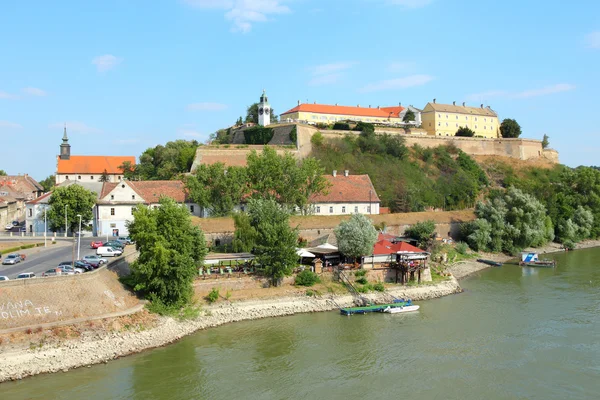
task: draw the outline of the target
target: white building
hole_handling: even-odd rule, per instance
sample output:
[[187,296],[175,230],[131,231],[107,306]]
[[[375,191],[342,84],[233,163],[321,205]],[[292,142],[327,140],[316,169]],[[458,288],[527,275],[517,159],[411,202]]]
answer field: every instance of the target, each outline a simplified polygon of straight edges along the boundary
[[327,176],[327,180],[331,184],[327,194],[322,194],[314,196],[310,199],[312,206],[313,215],[341,215],[358,213],[363,214],[380,214],[380,200],[376,192],[368,175],[350,175],[348,170],[345,170],[343,175],[337,174],[337,171],[333,171],[333,174]]
[[193,216],[201,216],[201,208],[196,204],[188,201],[184,183],[180,181],[123,181],[119,183],[104,183],[102,192],[96,206],[96,213],[97,219],[96,223],[98,236],[119,236],[128,235],[127,221],[133,221],[133,211],[141,204],[153,207],[157,207],[162,196],[172,197],[176,202],[186,206]]
[[[422,110],[416,108],[411,105],[407,106],[409,107],[404,108],[400,114],[399,115],[401,121],[402,121],[401,125],[411,125],[415,127],[420,127],[422,124],[421,113],[422,115]],[[409,122],[404,122],[404,118],[406,114],[409,110],[412,111],[415,117],[414,120],[408,121]]]
[[264,126],[268,126],[270,123],[272,110],[268,101],[265,90],[264,89],[260,99],[258,106],[258,117],[259,125]]
[[28,233],[31,233],[36,236],[43,235],[45,228],[47,233],[51,235],[50,224],[46,222],[45,224],[45,213],[49,208],[49,202],[52,192],[49,192],[33,200],[26,203],[25,222],[25,226]]
[[55,176],[56,185],[69,181],[88,182],[101,182],[104,175],[107,182],[120,182],[123,178],[123,172],[119,167],[125,162],[135,165],[135,157],[131,156],[72,156],[70,152],[70,147],[65,126],[61,145],[60,146],[60,154],[57,158],[57,170]]

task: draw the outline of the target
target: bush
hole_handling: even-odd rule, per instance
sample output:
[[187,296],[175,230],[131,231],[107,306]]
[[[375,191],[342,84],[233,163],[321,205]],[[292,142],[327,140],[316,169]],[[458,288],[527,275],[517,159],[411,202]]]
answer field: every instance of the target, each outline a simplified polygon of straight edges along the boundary
[[382,282],[377,282],[377,283],[373,285],[373,289],[376,291],[380,292],[384,292],[385,290],[385,288]]
[[268,144],[273,137],[274,133],[273,129],[259,126],[254,127],[250,128],[243,131],[246,144],[259,145],[264,145]]
[[573,241],[569,240],[565,240],[563,243],[564,248],[568,250],[574,250],[576,246],[576,245]]
[[292,142],[292,143],[297,144],[297,129],[295,125],[294,125],[292,129],[289,134],[289,137]]
[[466,254],[468,250],[468,246],[466,243],[462,242],[458,242],[455,247],[456,252],[459,254],[464,255]]
[[295,279],[295,285],[300,286],[312,286],[316,283],[320,282],[320,280],[317,274],[307,269],[298,274]]
[[356,283],[362,284],[364,285],[368,283],[367,279],[363,276],[355,280]]
[[319,147],[323,145],[324,139],[323,135],[319,132],[316,132],[311,138],[311,143],[315,146]]
[[212,289],[208,295],[207,294],[206,298],[210,303],[213,303],[217,301],[219,297],[219,289],[217,288],[212,288]]
[[342,130],[349,131],[350,129],[349,123],[337,122],[333,125],[333,130]]
[[428,220],[423,222],[419,222],[406,229],[405,235],[409,237],[417,240],[420,247],[425,248],[429,246],[433,238],[435,231],[435,222],[431,220]]
[[357,277],[363,277],[365,276],[367,271],[365,269],[361,269],[357,271],[353,274]]
[[456,131],[455,136],[460,137],[473,137],[475,134],[475,132],[469,128],[467,127],[461,127]]

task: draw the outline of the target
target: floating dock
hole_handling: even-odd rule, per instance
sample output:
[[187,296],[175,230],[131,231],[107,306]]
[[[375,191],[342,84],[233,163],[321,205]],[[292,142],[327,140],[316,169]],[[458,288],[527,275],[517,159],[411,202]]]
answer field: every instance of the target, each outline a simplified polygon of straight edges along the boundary
[[388,307],[392,308],[396,308],[408,306],[412,305],[411,299],[406,301],[395,301],[394,303],[390,304],[373,305],[360,307],[356,307],[340,308],[341,315],[363,314],[377,312],[381,312]]

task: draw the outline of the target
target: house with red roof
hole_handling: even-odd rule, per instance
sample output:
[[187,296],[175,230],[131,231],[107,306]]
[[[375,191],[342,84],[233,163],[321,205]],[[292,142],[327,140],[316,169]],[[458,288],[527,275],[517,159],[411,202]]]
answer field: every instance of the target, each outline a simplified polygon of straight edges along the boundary
[[384,239],[380,239],[375,243],[372,255],[364,257],[363,263],[367,265],[371,264],[371,265],[384,263],[388,263],[397,261],[397,256],[402,255],[402,260],[425,260],[430,254],[421,249],[403,241],[394,242]]
[[83,156],[71,155],[70,146],[68,142],[67,132],[65,127],[61,145],[60,146],[60,155],[57,156],[57,168],[55,176],[56,186],[67,181],[90,182],[100,182],[105,180],[109,182],[120,182],[123,178],[123,172],[119,167],[125,162],[135,165],[135,156]]
[[368,175],[350,175],[349,171],[345,170],[343,174],[338,174],[337,171],[333,171],[332,175],[327,175],[326,178],[330,185],[326,194],[322,194],[314,195],[310,200],[312,207],[312,211],[314,215],[344,215],[356,213],[365,214],[380,214],[380,204],[381,202]]
[[184,183],[178,179],[169,181],[135,181],[105,182],[96,205],[96,216],[97,220],[95,224],[98,236],[122,236],[128,234],[127,222],[133,220],[133,211],[141,204],[151,207],[157,207],[161,196],[168,196],[188,209],[192,215],[201,216],[203,211],[198,204],[193,203],[188,198]]

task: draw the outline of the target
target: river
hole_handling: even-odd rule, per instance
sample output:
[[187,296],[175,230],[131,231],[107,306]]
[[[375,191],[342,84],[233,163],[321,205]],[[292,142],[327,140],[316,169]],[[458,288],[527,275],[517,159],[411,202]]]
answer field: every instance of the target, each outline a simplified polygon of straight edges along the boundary
[[420,303],[421,311],[414,314],[340,316],[337,312],[320,313],[236,323],[199,332],[175,344],[93,367],[0,384],[1,399],[228,399],[487,399],[600,399],[600,248],[552,255],[558,262],[558,268],[523,268],[513,265],[485,270],[462,281],[465,293]]

